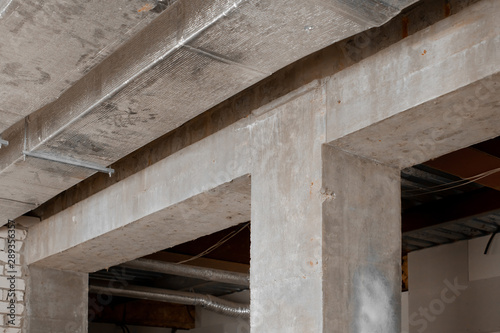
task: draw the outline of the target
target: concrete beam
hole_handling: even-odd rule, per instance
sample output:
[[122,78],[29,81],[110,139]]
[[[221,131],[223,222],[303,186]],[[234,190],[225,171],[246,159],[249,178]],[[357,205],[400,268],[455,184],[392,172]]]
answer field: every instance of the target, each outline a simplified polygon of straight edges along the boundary
[[333,76],[328,83],[328,125],[327,142],[335,141],[336,147],[391,165],[402,167],[410,166],[490,138],[500,135],[498,104],[500,103],[500,60],[497,55],[500,51],[500,25],[498,18],[500,2],[492,0],[484,0],[424,30]]
[[246,175],[250,173],[250,156],[248,148],[250,129],[247,118],[179,152],[108,188],[32,227],[26,246],[25,258],[29,264],[36,263],[47,267],[84,272],[90,272],[111,266],[173,246],[234,225],[250,220],[250,179]]

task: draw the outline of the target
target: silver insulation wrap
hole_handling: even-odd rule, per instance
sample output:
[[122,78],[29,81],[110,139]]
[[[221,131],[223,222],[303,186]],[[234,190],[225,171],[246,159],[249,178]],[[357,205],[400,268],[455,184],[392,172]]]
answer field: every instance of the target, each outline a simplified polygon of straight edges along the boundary
[[164,262],[146,259],[138,259],[119,265],[123,267],[160,273],[169,274],[200,279],[210,281],[233,284],[242,286],[249,287],[249,274],[230,272],[222,270],[185,265],[181,265],[173,263]]
[[227,316],[242,318],[249,318],[250,312],[249,305],[237,303],[225,300],[212,296],[186,292],[147,287],[131,286],[126,289],[112,288],[90,285],[89,292],[100,294],[104,294],[141,299],[158,301],[197,306],[201,306],[206,309]]

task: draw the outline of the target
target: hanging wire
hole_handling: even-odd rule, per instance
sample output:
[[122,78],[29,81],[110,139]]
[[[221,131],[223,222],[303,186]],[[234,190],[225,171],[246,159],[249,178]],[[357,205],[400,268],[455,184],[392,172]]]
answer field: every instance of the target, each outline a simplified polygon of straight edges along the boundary
[[210,247],[208,249],[193,257],[176,263],[178,264],[182,264],[199,258],[206,255],[211,252],[213,251],[225,243],[238,234],[250,225],[250,222],[247,222],[247,223],[240,228],[240,229],[233,231],[227,235],[225,236],[219,241]]
[[128,325],[122,324],[118,326],[123,330],[121,331],[124,333],[130,333],[130,331],[128,327],[126,326]]
[[495,232],[493,232],[488,242],[484,252],[485,256],[487,254],[491,244],[496,234],[500,232],[500,226],[497,226],[497,228]]
[[[426,192],[409,195],[407,196],[414,196],[425,195],[456,188],[472,183],[476,182],[479,180],[492,175],[498,172],[500,172],[500,168],[496,168],[470,177],[466,177],[460,180],[454,181],[446,184],[442,184],[434,186],[427,188],[432,190],[430,191],[426,191]],[[415,191],[419,191],[422,189],[411,189],[413,190],[408,190],[402,191],[406,193]],[[453,185],[458,183],[458,185]]]

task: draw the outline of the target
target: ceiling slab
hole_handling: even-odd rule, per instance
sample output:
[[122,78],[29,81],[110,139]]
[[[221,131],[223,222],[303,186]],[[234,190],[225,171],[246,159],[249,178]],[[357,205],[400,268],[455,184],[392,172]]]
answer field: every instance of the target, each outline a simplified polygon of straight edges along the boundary
[[152,12],[137,12],[144,5],[144,1],[137,0],[125,1],[117,0],[101,1],[13,0],[3,2],[0,12],[0,99],[2,103],[0,114],[0,133],[24,117],[56,99],[73,84],[126,41],[152,21],[158,15]]

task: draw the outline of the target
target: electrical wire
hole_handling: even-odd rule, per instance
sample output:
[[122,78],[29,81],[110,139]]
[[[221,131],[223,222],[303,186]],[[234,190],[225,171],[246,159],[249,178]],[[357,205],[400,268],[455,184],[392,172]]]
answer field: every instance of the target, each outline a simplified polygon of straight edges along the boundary
[[500,226],[497,226],[497,228],[495,232],[493,232],[488,242],[484,252],[485,256],[487,254],[491,244],[496,234],[500,232]]
[[[436,188],[436,190],[426,191],[426,192],[410,195],[407,196],[416,196],[430,194],[452,189],[467,185],[468,184],[476,182],[479,180],[492,175],[498,172],[500,172],[500,168],[496,168],[470,177],[466,177],[460,180],[459,180],[445,184],[438,185],[427,188],[428,189],[432,189]],[[418,191],[422,189],[414,189],[412,190],[406,190],[402,192],[409,193],[407,192]],[[455,185],[457,183],[461,184]]]
[[124,324],[120,324],[119,326],[122,330],[123,333],[131,333],[127,325]]
[[[500,168],[496,168],[470,177],[466,177],[462,179],[444,184],[437,185],[426,188],[427,189],[431,189],[443,187],[449,188],[449,185],[457,184],[462,182],[470,183],[469,180],[477,181],[478,180],[486,177],[499,171],[500,171]],[[406,190],[403,192],[409,192],[423,190],[419,188],[420,189]],[[467,185],[465,183],[463,184],[458,185],[460,186],[465,185]],[[453,187],[459,187],[455,186]]]
[[250,223],[251,222],[247,222],[246,224],[242,226],[239,230],[232,231],[232,232],[225,236],[219,241],[210,247],[208,249],[193,257],[176,263],[178,264],[182,264],[199,258],[213,251],[228,241],[246,228],[249,227]]

